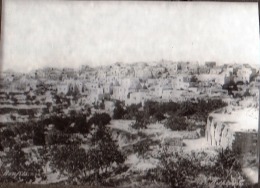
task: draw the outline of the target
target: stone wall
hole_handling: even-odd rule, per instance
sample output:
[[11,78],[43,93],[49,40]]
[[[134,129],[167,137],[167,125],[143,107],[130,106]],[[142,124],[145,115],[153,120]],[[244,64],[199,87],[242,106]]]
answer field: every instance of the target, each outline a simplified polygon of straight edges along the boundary
[[235,138],[235,140],[232,145],[232,149],[237,149],[243,153],[248,153],[257,154],[257,132],[235,132],[234,136]]

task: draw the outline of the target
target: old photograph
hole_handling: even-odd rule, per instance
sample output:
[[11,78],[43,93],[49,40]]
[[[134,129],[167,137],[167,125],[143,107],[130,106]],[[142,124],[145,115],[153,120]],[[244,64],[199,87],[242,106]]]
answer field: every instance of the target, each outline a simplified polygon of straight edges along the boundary
[[218,2],[124,1],[113,1],[3,0],[1,30],[0,101],[0,188],[16,184],[35,185],[43,188],[51,185],[85,187],[90,187],[203,188],[249,187],[258,183],[258,147],[257,149],[260,80],[258,3]]

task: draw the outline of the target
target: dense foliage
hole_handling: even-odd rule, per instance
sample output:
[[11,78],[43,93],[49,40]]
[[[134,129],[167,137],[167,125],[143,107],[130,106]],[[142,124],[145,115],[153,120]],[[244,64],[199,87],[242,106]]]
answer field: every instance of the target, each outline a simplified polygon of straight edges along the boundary
[[113,119],[123,119],[124,116],[126,112],[125,111],[122,104],[121,105],[120,101],[116,101],[114,110],[113,111]]
[[163,147],[159,153],[158,158],[160,162],[157,167],[157,168],[149,170],[145,178],[149,181],[155,180],[169,185],[173,188],[181,188],[192,187],[197,188],[220,187],[240,187],[245,185],[245,180],[242,174],[241,166],[239,160],[239,155],[235,152],[228,149],[223,150],[218,152],[217,156],[212,156],[204,152],[192,153],[188,154],[181,151],[169,152],[168,147]]
[[164,124],[165,127],[170,129],[174,131],[187,130],[188,126],[188,125],[186,121],[185,117],[172,115],[172,116],[169,117]]
[[28,154],[23,151],[20,145],[16,144],[9,150],[9,151],[5,153],[5,155],[1,157],[1,161],[4,163],[1,165],[1,171],[0,182],[33,182],[38,178],[45,179],[46,175],[44,173],[42,166],[40,165],[35,161],[34,161],[32,156]]

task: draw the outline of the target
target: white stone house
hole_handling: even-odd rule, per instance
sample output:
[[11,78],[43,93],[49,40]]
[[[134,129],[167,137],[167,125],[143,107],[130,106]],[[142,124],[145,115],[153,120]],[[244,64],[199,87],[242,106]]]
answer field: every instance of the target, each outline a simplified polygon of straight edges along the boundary
[[90,101],[90,103],[94,103],[98,102],[98,101],[103,99],[104,97],[103,89],[101,88],[95,88],[97,89],[92,89],[88,96],[88,98]]
[[205,62],[205,66],[209,68],[213,68],[216,67],[216,62]]
[[110,70],[110,74],[114,76],[119,76],[120,74],[120,68],[121,70],[120,66],[112,66]]
[[12,82],[14,79],[14,75],[6,75],[8,76],[4,76],[4,82]]
[[126,79],[122,79],[121,82],[120,86],[113,86],[113,93],[112,98],[115,99],[119,100],[124,101],[128,98],[129,93],[134,92],[136,92],[143,88],[142,87],[142,86],[139,80],[140,79],[134,78],[124,78]]
[[229,72],[223,72],[222,74],[216,75],[215,76],[215,83],[222,85],[227,84],[228,84],[234,81],[234,76]]
[[108,75],[106,70],[99,70],[97,73],[97,77],[101,80],[105,80]]
[[232,75],[234,74],[234,67],[232,66],[228,66],[225,71],[227,74]]
[[188,64],[189,66],[188,67],[188,71],[189,73],[198,74],[199,70],[199,66],[198,62],[192,62]]
[[172,99],[173,89],[171,88],[167,89],[162,90],[162,96],[161,94],[162,99],[167,100],[168,101]]
[[80,93],[83,93],[84,92],[83,87],[84,86],[82,82],[78,80],[78,81],[75,82],[75,85],[78,89]]
[[24,104],[26,103],[26,98],[27,98],[25,94],[17,94],[12,97],[15,98],[17,101],[17,103]]
[[119,79],[119,77],[117,76],[107,76],[105,79],[105,83],[108,84],[109,84],[113,83]]
[[151,78],[146,80],[146,84],[149,86],[153,86],[157,84],[157,79],[153,79]]
[[166,68],[161,66],[154,66],[156,67],[152,67],[152,75],[156,76],[160,74],[162,74],[166,72]]
[[146,67],[142,68],[135,68],[134,72],[135,72],[134,74],[136,78],[140,78],[145,79],[152,78],[153,75],[152,72],[149,67]]
[[51,104],[55,103],[55,101],[50,91],[47,91],[45,94],[45,103],[50,103]]
[[36,70],[35,73],[35,78],[40,79],[45,79],[46,77],[45,72],[42,70]]
[[113,93],[112,98],[118,100],[123,101],[127,99],[127,96],[129,92],[129,89],[127,87],[119,86],[114,86],[113,89]]
[[86,82],[84,85],[86,89],[90,91],[91,92],[93,90],[100,88],[100,84],[95,82]]
[[125,100],[126,104],[127,105],[136,104],[140,104],[140,102],[143,106],[144,104],[144,102],[149,99],[148,93],[143,91],[139,91],[137,92],[133,92],[129,94],[129,98],[127,98],[126,102]]
[[176,79],[176,88],[179,89],[186,89],[193,85],[191,81],[191,77],[189,76],[185,76],[181,75],[183,76],[178,76]]
[[206,66],[200,66],[198,71],[199,71],[200,74],[209,74],[210,72],[210,68]]
[[111,112],[113,111],[115,107],[115,103],[112,101],[104,101],[105,106],[105,110]]
[[239,78],[236,78],[244,82],[245,84],[246,82],[249,83],[252,76],[256,73],[255,69],[252,69],[248,67],[243,66],[242,68],[237,70],[237,77]]
[[119,75],[119,77],[123,78],[129,75],[130,71],[126,68],[125,67],[121,68]]
[[113,92],[113,84],[112,83],[110,84],[105,84],[102,86],[101,86],[103,89],[103,93],[111,95]]
[[219,74],[224,70],[220,67],[215,67],[211,69],[210,70],[210,74],[214,74],[212,75],[216,74]]
[[59,83],[57,86],[57,94],[62,94],[62,93],[66,95],[68,93],[69,89],[69,84],[64,82],[63,83]]

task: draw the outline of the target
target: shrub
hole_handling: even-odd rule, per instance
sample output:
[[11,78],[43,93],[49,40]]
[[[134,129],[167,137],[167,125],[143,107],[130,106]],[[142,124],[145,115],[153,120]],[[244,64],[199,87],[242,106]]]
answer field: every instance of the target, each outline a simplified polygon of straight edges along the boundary
[[138,113],[139,113],[139,109],[141,106],[141,104],[131,104],[131,105],[126,107],[126,109],[124,117],[126,119],[135,119]]
[[40,127],[36,127],[34,128],[33,141],[34,145],[41,146],[45,145],[45,138],[44,129]]
[[113,113],[113,119],[122,119],[124,116],[126,112],[125,111],[119,101],[118,100],[115,104],[115,107]]
[[114,163],[118,164],[122,164],[125,160],[125,157],[118,148],[118,146],[115,140],[113,140],[111,133],[109,129],[110,128],[98,126],[95,131],[91,139],[92,147],[88,152],[89,160],[92,161],[91,165],[91,169],[93,169],[96,174],[100,175],[99,170],[99,169],[103,170],[104,168],[107,173],[107,169]]
[[175,115],[172,115],[172,116],[168,118],[164,124],[165,127],[170,129],[174,131],[187,130],[188,126],[187,122],[186,124],[186,120],[185,118],[181,116],[179,117]]
[[168,184],[172,187],[184,187],[182,188],[191,187],[199,188],[218,187],[240,187],[245,185],[245,180],[242,175],[242,171],[241,166],[239,162],[239,157],[237,152],[226,149],[219,152],[216,156],[212,156],[204,152],[193,152],[189,154],[181,151],[169,152],[168,147],[166,146],[159,151],[158,158],[160,162],[156,168],[152,169],[148,171],[149,176],[146,176],[147,179],[151,179]]
[[5,181],[10,182],[8,181],[15,182],[33,182],[39,177],[45,177],[42,166],[33,160],[31,156],[26,154],[22,149],[21,146],[16,144],[9,150],[3,158],[3,165],[2,165],[4,172],[10,172],[5,175],[7,176],[1,176],[0,181]]
[[92,125],[92,124],[96,125],[100,125],[104,126],[110,123],[111,119],[112,118],[108,115],[110,114],[104,113],[96,113],[88,120],[88,124]]
[[151,149],[150,147],[154,145],[156,145],[159,143],[156,141],[151,140],[153,139],[148,138],[144,140],[142,140],[133,145],[133,150],[136,154],[137,153],[138,156],[144,159],[144,158],[148,157],[148,152],[152,150]]

